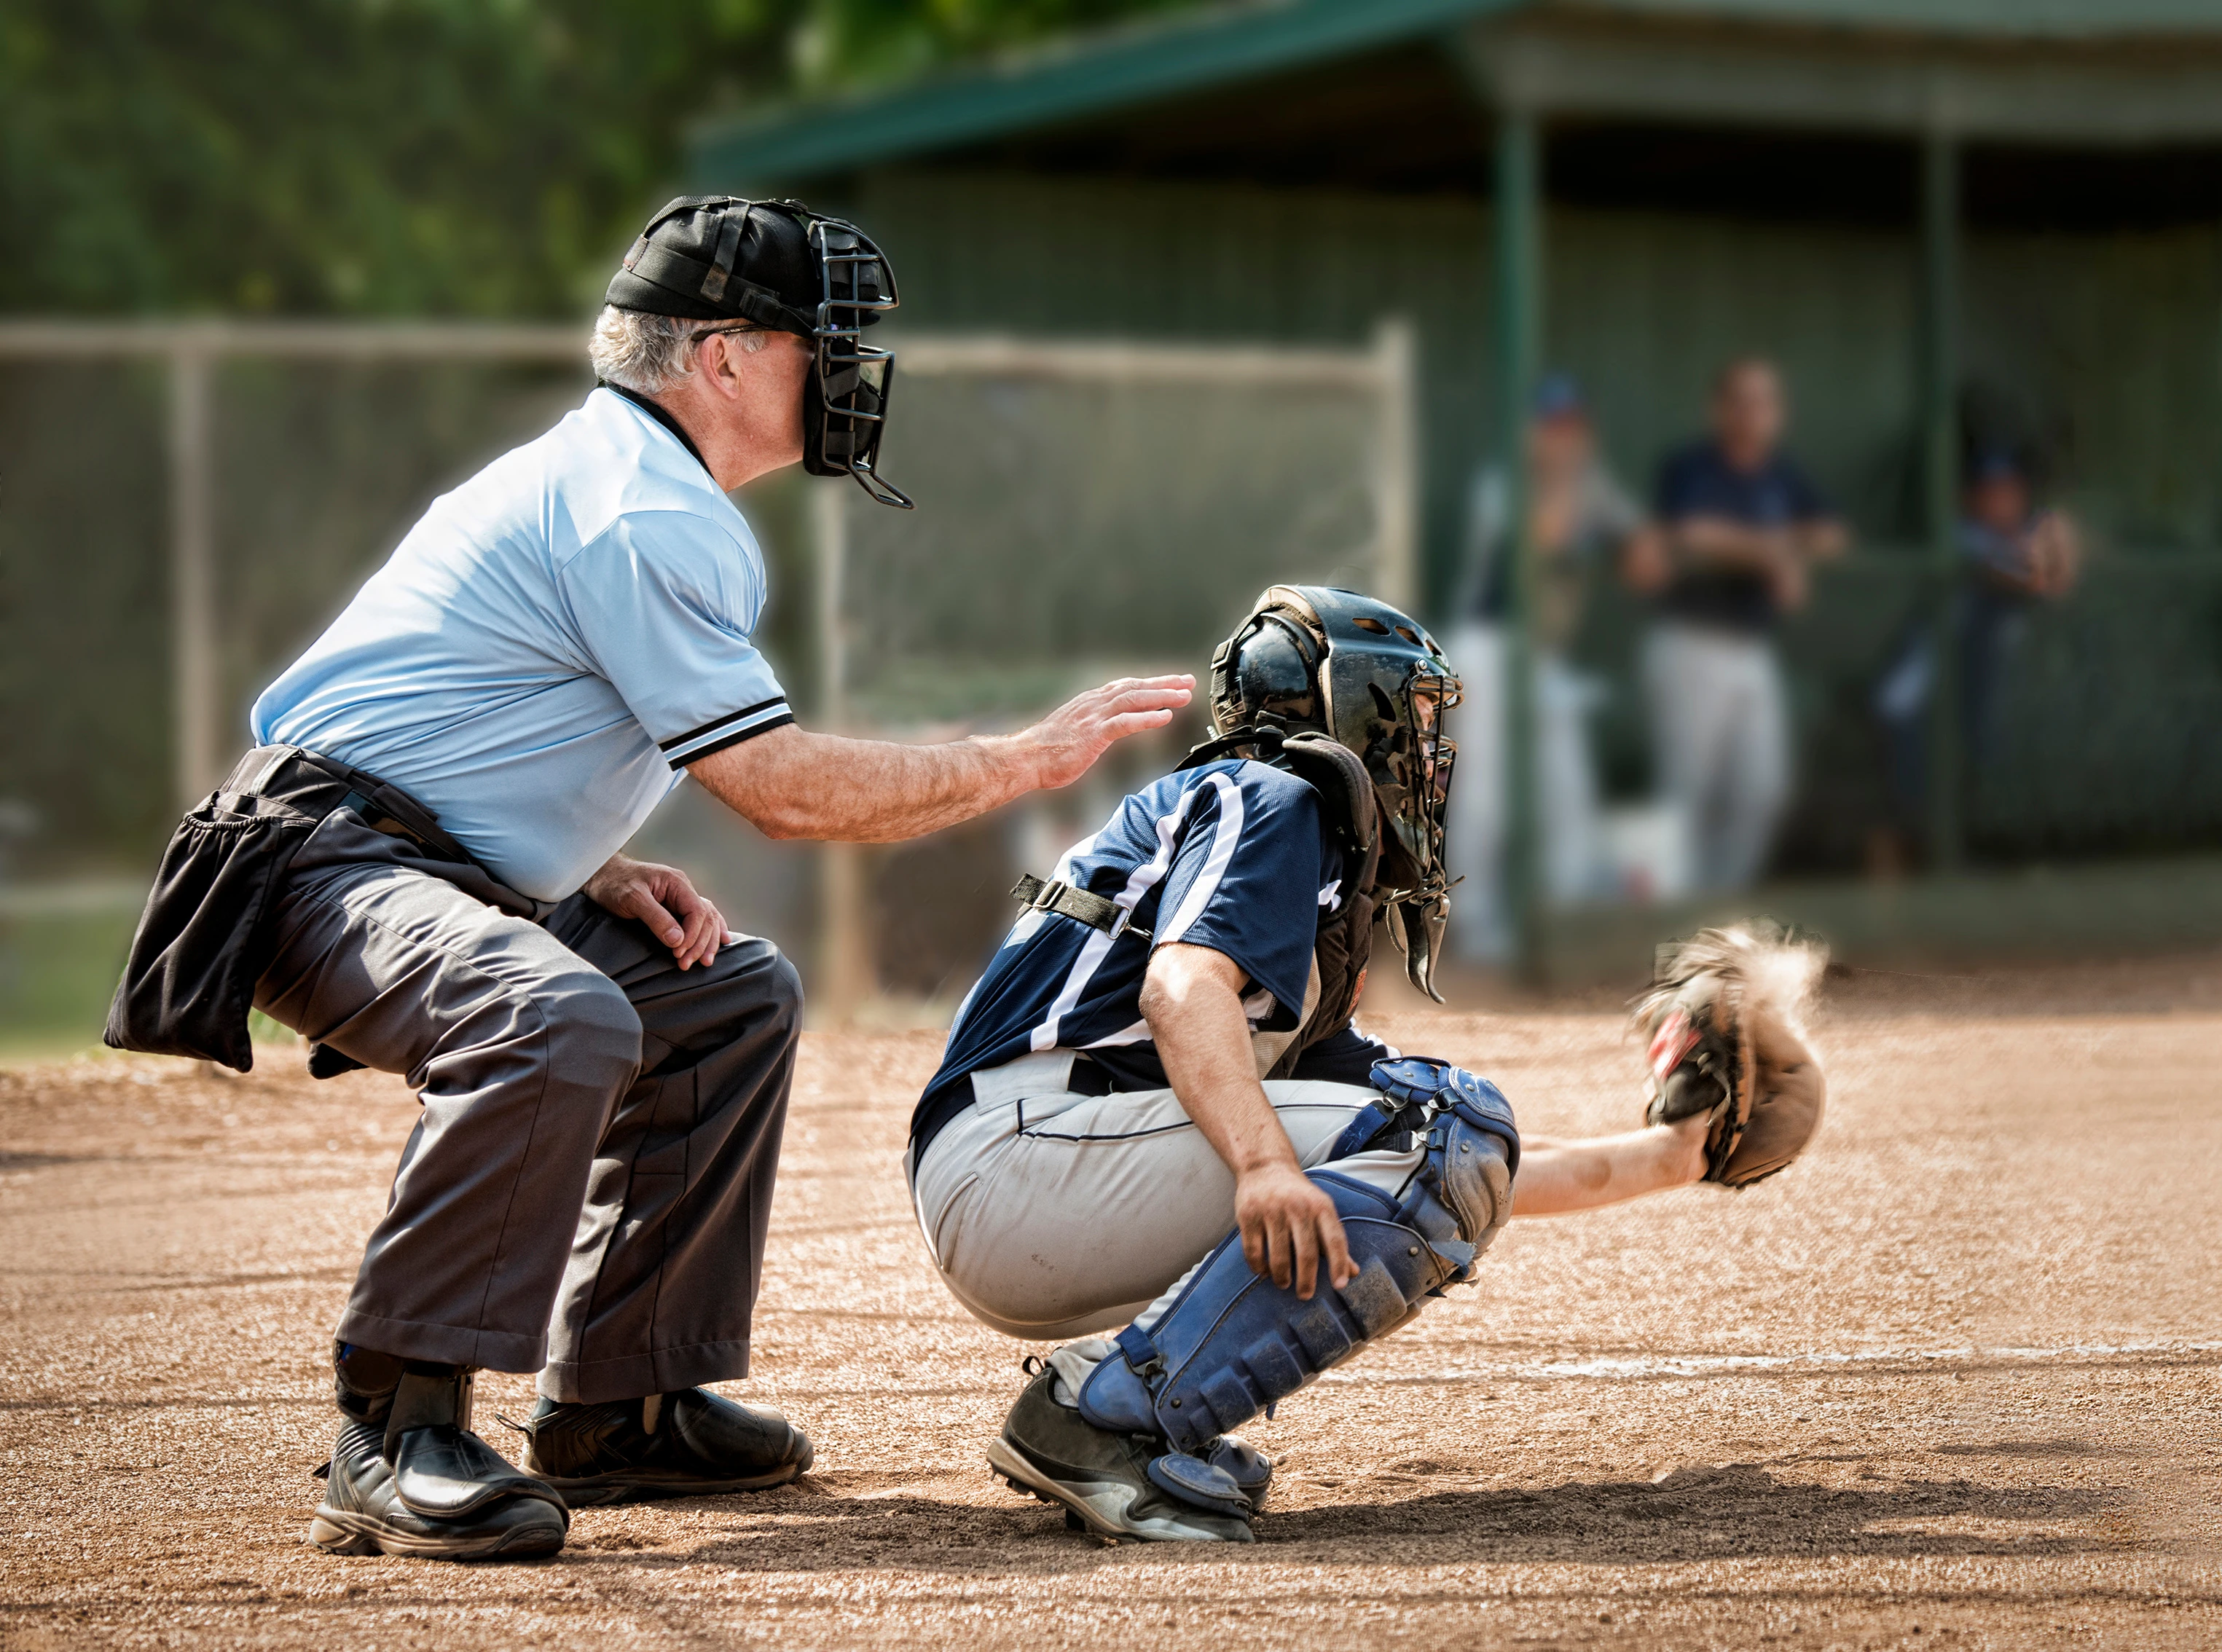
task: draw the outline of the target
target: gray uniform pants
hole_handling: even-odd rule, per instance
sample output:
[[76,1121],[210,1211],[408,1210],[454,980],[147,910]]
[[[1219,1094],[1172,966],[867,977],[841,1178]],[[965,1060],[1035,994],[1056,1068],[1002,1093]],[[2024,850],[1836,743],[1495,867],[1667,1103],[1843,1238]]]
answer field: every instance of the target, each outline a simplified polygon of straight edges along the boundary
[[[912,1168],[914,1207],[927,1245],[947,1286],[975,1317],[1007,1335],[1045,1342],[1087,1336],[1134,1321],[1147,1328],[1165,1310],[1189,1273],[1234,1229],[1234,1178],[1169,1089],[1090,1096],[1067,1092],[1073,1051],[1037,1052],[971,1075],[975,1104],[946,1123]],[[1319,1081],[1267,1080],[1264,1087],[1305,1169],[1329,1164],[1334,1144],[1357,1112],[1380,1098],[1371,1088]],[[1380,1149],[1332,1161],[1334,1170],[1400,1198],[1424,1155]]]
[[541,1392],[556,1399],[599,1403],[744,1376],[800,1020],[799,978],[770,942],[746,938],[686,973],[642,924],[609,914],[581,896],[538,909],[474,867],[440,861],[342,811],[323,821],[293,861],[275,912],[277,954],[257,986],[255,1004],[278,1021],[375,1069],[404,1074],[424,1104],[336,1332],[340,1340],[408,1357],[540,1374]]

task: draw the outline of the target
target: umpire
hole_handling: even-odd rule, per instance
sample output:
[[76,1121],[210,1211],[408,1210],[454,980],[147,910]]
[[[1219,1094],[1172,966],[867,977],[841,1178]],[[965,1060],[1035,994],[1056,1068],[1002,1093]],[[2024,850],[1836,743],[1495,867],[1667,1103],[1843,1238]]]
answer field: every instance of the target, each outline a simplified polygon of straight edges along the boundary
[[[886,258],[860,230],[788,202],[677,199],[652,219],[612,282],[590,345],[599,386],[555,428],[437,500],[325,634],[256,701],[253,749],[173,837],[110,1017],[110,1044],[249,1066],[248,1004],[306,1036],[318,1077],[363,1066],[405,1075],[423,1104],[335,1336],[340,1431],[310,1538],[329,1550],[463,1558],[547,1555],[562,1546],[570,1505],[769,1486],[809,1467],[811,1443],[781,1416],[711,1394],[702,1385],[744,1376],[798,1031],[801,991],[793,967],[769,942],[736,936],[680,870],[628,860],[618,850],[686,773],[771,837],[894,842],[1078,778],[1119,737],[1164,724],[1189,696],[1189,678],[1120,681],[1082,696],[1021,734],[915,748],[806,733],[752,638],[768,597],[762,553],[729,491],[794,461],[907,508],[876,468],[893,359],[862,340],[897,296]],[[474,1369],[540,1373],[523,1472],[470,1431]]]

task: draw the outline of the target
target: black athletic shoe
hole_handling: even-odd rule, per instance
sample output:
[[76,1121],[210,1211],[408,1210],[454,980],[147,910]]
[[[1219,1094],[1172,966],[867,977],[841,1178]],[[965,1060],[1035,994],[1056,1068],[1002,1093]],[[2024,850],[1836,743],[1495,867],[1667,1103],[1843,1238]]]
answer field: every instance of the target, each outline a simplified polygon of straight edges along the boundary
[[568,1534],[568,1515],[559,1496],[543,1481],[520,1472],[468,1430],[469,1372],[437,1367],[413,1368],[369,1417],[349,1416],[326,1470],[326,1493],[309,1527],[309,1541],[330,1553],[350,1555],[387,1555],[459,1560],[541,1558],[560,1550]]
[[775,1410],[744,1405],[698,1387],[669,1394],[591,1405],[542,1400],[524,1430],[530,1437],[524,1466],[557,1490],[571,1506],[763,1489],[790,1482],[809,1468],[815,1455],[809,1439]]
[[1153,1541],[1253,1542],[1247,1518],[1209,1512],[1170,1496],[1150,1478],[1147,1466],[1166,1450],[1164,1442],[1114,1433],[1095,1427],[1054,1396],[1058,1373],[1045,1367],[1023,1392],[987,1453],[991,1467],[1016,1490],[1065,1507],[1069,1523],[1108,1537],[1131,1537]]

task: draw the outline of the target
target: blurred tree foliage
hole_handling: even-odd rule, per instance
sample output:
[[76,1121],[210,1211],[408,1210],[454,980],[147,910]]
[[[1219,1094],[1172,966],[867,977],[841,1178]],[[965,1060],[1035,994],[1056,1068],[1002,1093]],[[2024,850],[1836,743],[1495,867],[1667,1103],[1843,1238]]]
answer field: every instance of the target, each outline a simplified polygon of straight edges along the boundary
[[686,127],[707,113],[744,113],[794,96],[907,76],[966,55],[1192,0],[0,0],[0,310],[46,312],[574,313],[600,291],[610,261],[670,185]]

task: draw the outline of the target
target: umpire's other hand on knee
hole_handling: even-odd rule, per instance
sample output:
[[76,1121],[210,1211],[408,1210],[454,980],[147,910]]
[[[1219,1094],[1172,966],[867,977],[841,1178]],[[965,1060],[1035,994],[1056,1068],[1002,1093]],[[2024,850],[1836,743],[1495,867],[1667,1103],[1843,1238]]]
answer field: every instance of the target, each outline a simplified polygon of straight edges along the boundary
[[620,853],[612,857],[584,885],[584,892],[606,910],[641,922],[672,951],[681,971],[708,962],[723,946],[738,939],[713,903],[696,891],[686,873],[675,867],[632,860]]
[[1172,1088],[1189,1117],[1236,1177],[1235,1216],[1250,1269],[1308,1299],[1314,1295],[1321,1270],[1338,1289],[1358,1273],[1332,1199],[1305,1173],[1258,1076],[1242,995],[1250,982],[1241,967],[1224,954],[1204,946],[1173,942],[1155,948],[1139,1001]]

